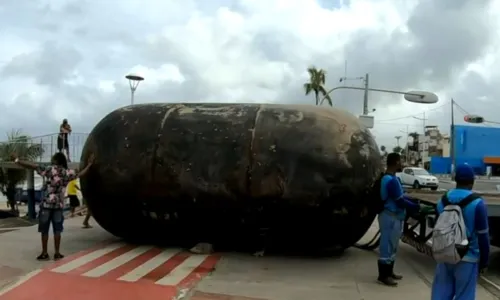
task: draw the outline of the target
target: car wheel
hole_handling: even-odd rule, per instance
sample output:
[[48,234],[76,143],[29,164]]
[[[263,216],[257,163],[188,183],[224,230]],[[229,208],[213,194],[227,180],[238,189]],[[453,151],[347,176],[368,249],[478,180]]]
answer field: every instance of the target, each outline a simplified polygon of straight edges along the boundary
[[436,191],[438,187],[431,187],[432,192],[433,191]]
[[418,181],[416,179],[413,185],[413,188],[416,189],[420,189],[420,185]]

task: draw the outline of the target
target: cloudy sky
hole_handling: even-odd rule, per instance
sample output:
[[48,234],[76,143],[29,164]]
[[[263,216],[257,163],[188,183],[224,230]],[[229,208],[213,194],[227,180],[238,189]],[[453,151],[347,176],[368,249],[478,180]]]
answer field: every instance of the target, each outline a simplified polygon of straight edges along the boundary
[[[442,131],[448,131],[450,119],[449,99],[453,97],[466,112],[483,115],[486,119],[500,121],[500,46],[500,0],[186,0],[1,0],[0,8],[0,133],[19,127],[32,136],[56,131],[62,118],[68,118],[75,132],[88,132],[107,113],[130,102],[129,86],[123,75],[132,72],[139,73],[147,79],[137,89],[136,103],[157,102],[250,102],[314,104],[313,96],[304,96],[303,83],[308,79],[305,70],[311,64],[328,71],[326,87],[336,87],[347,66],[347,77],[357,77],[370,73],[370,87],[404,91],[413,90],[433,91],[440,96],[440,102],[431,106],[405,102],[399,95],[370,93],[370,109],[375,108],[376,126],[373,131],[379,143],[392,147],[395,143],[394,135],[406,135],[401,131],[422,131],[422,122],[411,116],[422,117],[425,110],[428,125],[439,125]],[[358,115],[362,110],[363,92],[342,90],[332,93],[334,105]],[[361,86],[362,81],[352,80],[346,85]],[[457,110],[457,123],[463,119],[463,114]]]

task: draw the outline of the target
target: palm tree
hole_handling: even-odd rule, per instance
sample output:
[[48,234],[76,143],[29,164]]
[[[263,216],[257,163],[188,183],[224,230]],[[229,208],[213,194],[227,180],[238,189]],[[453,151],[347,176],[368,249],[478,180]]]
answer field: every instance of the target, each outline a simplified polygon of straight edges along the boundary
[[409,150],[414,151],[418,151],[418,144],[419,134],[416,132],[411,132],[410,134],[409,132],[409,137],[413,138],[412,139],[412,146],[409,147]]
[[399,153],[400,154],[403,149],[403,148],[399,146],[395,146],[393,149],[394,154],[395,153]]
[[[15,154],[20,158],[26,160],[35,160],[43,155],[44,150],[42,144],[33,144],[30,137],[24,134],[19,130],[14,130],[7,134],[7,142],[0,142],[0,161],[12,161],[12,155]],[[0,190],[7,198],[11,210],[15,210],[15,194],[16,186],[26,180],[26,171],[22,169],[5,168],[0,170]]]
[[314,92],[316,105],[320,105],[320,94],[326,100],[327,100],[329,105],[332,106],[332,100],[325,87],[326,75],[326,71],[322,69],[318,69],[312,66],[307,69],[307,71],[309,74],[309,82],[304,84],[305,94],[306,96],[313,92]]

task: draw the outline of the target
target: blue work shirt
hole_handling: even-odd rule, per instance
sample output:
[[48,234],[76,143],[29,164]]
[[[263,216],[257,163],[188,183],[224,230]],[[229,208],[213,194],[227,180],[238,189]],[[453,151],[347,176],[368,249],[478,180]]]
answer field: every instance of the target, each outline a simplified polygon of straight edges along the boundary
[[394,215],[400,220],[404,220],[406,215],[406,210],[405,206],[399,203],[403,200],[404,202],[404,191],[399,180],[396,176],[387,174],[382,177],[381,184],[381,199],[385,202],[384,206],[384,210],[388,211]]
[[[462,260],[468,262],[472,262],[474,263],[480,261],[482,265],[487,265],[489,253],[489,245],[488,220],[486,207],[482,198],[478,198],[467,205],[463,210],[463,215],[469,241],[469,250]],[[465,189],[453,189],[447,192],[447,196],[450,203],[457,204],[466,197],[473,193],[472,191]],[[444,209],[441,198],[437,205],[437,213],[441,214]]]

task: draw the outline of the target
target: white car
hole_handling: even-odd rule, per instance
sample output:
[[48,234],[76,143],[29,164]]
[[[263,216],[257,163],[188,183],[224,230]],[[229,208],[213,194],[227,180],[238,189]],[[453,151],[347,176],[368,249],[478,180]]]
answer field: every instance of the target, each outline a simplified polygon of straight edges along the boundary
[[430,174],[426,170],[422,168],[413,167],[409,167],[403,169],[401,173],[396,173],[396,175],[399,179],[402,185],[407,185],[411,186],[416,189],[425,188],[429,188],[432,190],[437,190],[439,185],[439,180],[434,176]]

